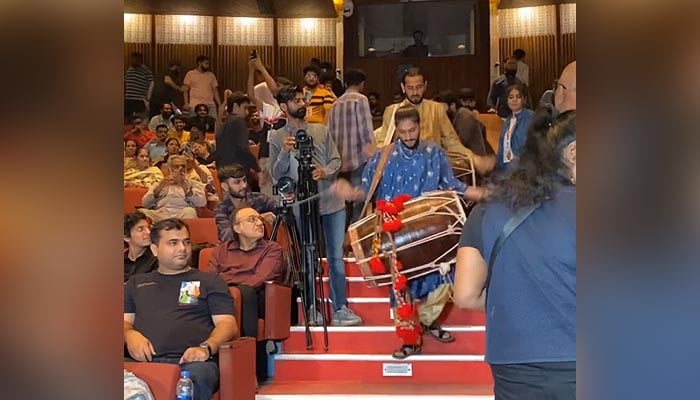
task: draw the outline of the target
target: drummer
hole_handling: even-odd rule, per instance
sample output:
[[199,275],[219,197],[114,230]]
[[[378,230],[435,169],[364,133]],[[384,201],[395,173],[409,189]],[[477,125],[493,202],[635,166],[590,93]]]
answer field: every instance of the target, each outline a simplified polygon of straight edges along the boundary
[[[434,190],[456,190],[462,192],[467,200],[480,201],[484,195],[484,190],[476,187],[470,187],[455,178],[452,169],[442,148],[432,141],[420,139],[420,115],[416,106],[404,105],[397,110],[395,116],[395,125],[398,141],[393,144],[384,170],[379,172],[381,177],[376,190],[376,199],[390,200],[400,194],[408,194],[413,198]],[[451,285],[444,283],[438,270],[427,275],[409,281],[411,296],[419,301],[419,318],[424,327],[424,332],[444,343],[454,341],[454,337],[436,323],[451,295]],[[363,171],[362,187],[352,187],[349,182],[339,179],[330,188],[336,195],[348,201],[364,201],[376,174],[381,152],[372,157]],[[393,354],[393,358],[402,359],[420,352],[421,346],[404,345]]]

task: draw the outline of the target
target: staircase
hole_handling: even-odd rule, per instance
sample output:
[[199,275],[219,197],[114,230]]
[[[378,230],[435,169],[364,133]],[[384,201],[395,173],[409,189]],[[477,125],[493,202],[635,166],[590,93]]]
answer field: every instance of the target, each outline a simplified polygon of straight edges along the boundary
[[[260,387],[256,400],[347,399],[390,399],[394,400],[417,399],[493,399],[492,379],[489,367],[484,361],[485,334],[483,313],[460,310],[449,304],[440,323],[456,337],[453,343],[442,343],[424,334],[422,353],[403,360],[395,360],[390,356],[400,345],[390,314],[388,288],[368,288],[361,276],[358,268],[351,259],[346,261],[349,307],[363,319],[364,325],[356,327],[328,327],[329,343],[328,353],[323,351],[323,327],[312,327],[313,348],[307,351],[304,326],[293,326],[290,338],[281,344],[281,351],[275,356],[274,375],[270,383]],[[328,278],[324,276],[325,294],[329,293]]]

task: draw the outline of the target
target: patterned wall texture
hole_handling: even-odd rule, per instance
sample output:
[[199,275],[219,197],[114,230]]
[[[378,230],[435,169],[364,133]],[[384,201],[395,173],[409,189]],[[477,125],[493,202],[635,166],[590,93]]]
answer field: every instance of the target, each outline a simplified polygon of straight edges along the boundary
[[214,17],[208,16],[172,15],[156,15],[156,43],[161,44],[175,44],[206,45],[213,44],[213,35]]
[[332,18],[283,18],[278,20],[278,46],[294,46],[298,47],[305,46],[336,46],[336,19]]
[[560,8],[561,30],[563,34],[567,34],[576,33],[576,3],[571,3],[567,4],[561,4]]
[[556,35],[556,6],[550,5],[551,6],[527,7],[499,10],[498,16],[499,22],[499,34],[501,38],[507,38],[531,36]]
[[124,14],[124,43],[151,43],[151,38],[152,34],[151,30],[152,24],[152,16],[147,14]]
[[218,44],[223,45],[262,46],[273,46],[274,36],[274,20],[270,18],[225,17],[218,17]]

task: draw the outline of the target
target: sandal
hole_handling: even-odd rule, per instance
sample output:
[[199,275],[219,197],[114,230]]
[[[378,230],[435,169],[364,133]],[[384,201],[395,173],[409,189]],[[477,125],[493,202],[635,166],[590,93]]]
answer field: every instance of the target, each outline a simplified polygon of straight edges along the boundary
[[398,359],[404,359],[412,355],[420,354],[421,350],[421,346],[417,345],[403,345],[400,349],[396,350],[392,355],[393,358]]
[[449,331],[443,330],[437,323],[433,323],[430,327],[423,325],[424,331],[434,338],[443,343],[449,343],[455,341],[455,339]]

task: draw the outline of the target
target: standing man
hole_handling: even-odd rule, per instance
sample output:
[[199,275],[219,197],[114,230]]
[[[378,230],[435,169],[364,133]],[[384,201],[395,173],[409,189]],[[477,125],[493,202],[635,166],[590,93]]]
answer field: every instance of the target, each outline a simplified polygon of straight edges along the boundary
[[[295,157],[295,139],[297,131],[304,130],[313,140],[314,152],[312,177],[318,184],[318,191],[321,195],[319,205],[322,231],[326,245],[326,254],[330,279],[331,298],[334,311],[331,324],[345,326],[358,325],[363,322],[355,313],[348,308],[345,266],[343,259],[343,244],[345,232],[345,202],[327,191],[341,166],[340,156],[326,125],[305,122],[307,108],[302,88],[297,87],[280,90],[277,97],[278,103],[287,116],[287,126],[270,132],[270,158],[272,178],[275,182],[286,175],[298,182],[298,161]],[[321,316],[314,308],[309,310],[310,323],[320,324]]]
[[[371,111],[368,99],[362,93],[367,76],[360,70],[350,69],[345,73],[346,92],[332,105],[328,122],[328,130],[340,153],[341,163],[339,176],[348,180],[357,187],[361,184],[362,174],[368,158],[365,149],[368,145],[374,145],[374,140]],[[361,211],[361,203],[350,203],[346,211],[348,215],[346,226],[358,219]]]
[[517,83],[522,84],[522,81],[516,76],[517,72],[517,60],[512,56],[507,59],[505,65],[505,69],[504,73],[495,79],[492,83],[487,99],[488,113],[497,113],[497,115],[503,119],[508,118],[511,113],[507,103],[508,94],[506,91],[507,88]]
[[400,102],[389,106],[385,109],[382,126],[379,130],[376,141],[378,147],[383,147],[391,142],[396,129],[394,115],[401,106],[414,105],[420,114],[420,140],[429,140],[440,145],[446,151],[456,152],[471,157],[477,169],[479,169],[479,158],[462,144],[446,112],[443,104],[424,98],[428,83],[419,67],[413,67],[406,72],[402,79],[401,88],[406,97]]
[[521,80],[524,85],[529,86],[529,67],[524,61],[526,53],[523,49],[515,49],[512,56],[516,58],[517,64],[517,68],[516,77]]
[[[167,69],[157,76],[154,85],[153,94],[151,98],[150,107],[151,111],[150,116],[156,115],[161,108],[162,104],[169,103],[174,106],[177,104],[182,104],[182,93],[184,89],[181,85],[180,66],[178,61],[170,61]],[[180,111],[173,110],[174,112],[179,113]]]
[[233,301],[226,283],[218,276],[191,268],[192,245],[187,225],[180,219],[166,219],[155,224],[150,231],[150,249],[158,259],[157,271],[132,276],[124,286],[124,317],[123,336],[131,361],[178,364],[183,371],[189,371],[193,382],[195,399],[209,399],[219,386],[218,352],[221,345],[233,339],[238,330],[233,311]]
[[480,122],[469,108],[464,106],[462,100],[451,92],[447,92],[442,95],[441,102],[447,105],[447,114],[451,121],[459,137],[462,144],[476,154],[482,156],[488,154],[485,137],[486,127]]
[[124,108],[124,114],[127,119],[137,114],[145,114],[149,109],[149,104],[154,86],[154,80],[152,72],[143,64],[143,58],[142,53],[134,52],[131,55],[131,64],[125,73],[124,78],[125,97]]
[[411,57],[415,58],[420,57],[429,57],[429,49],[427,45],[423,41],[423,32],[419,30],[415,30],[412,34],[414,40],[414,44],[408,46],[404,49],[402,53],[403,57]]
[[248,114],[248,108],[251,104],[250,99],[243,92],[237,91],[231,94],[227,99],[227,118],[220,132],[216,133],[216,164],[218,168],[235,164],[241,164],[250,178],[251,171],[261,172],[254,155],[250,151],[248,141],[248,129],[245,119]]
[[211,71],[210,59],[207,56],[201,55],[197,57],[198,67],[187,72],[183,82],[184,104],[183,109],[190,112],[192,117],[196,115],[194,111],[196,105],[201,103],[206,105],[209,110],[209,115],[217,115],[217,107],[221,105],[221,102],[218,91],[218,83],[216,77]]
[[320,69],[314,65],[310,65],[304,68],[305,79],[304,98],[308,106],[308,113],[306,116],[306,122],[311,123],[316,123],[326,125],[331,108],[335,99],[335,95],[328,89],[319,84]]
[[[464,197],[468,200],[477,201],[483,197],[483,190],[475,187],[469,187],[455,178],[444,151],[434,142],[422,139],[420,115],[416,107],[408,105],[400,108],[395,115],[396,130],[399,138],[391,152],[376,189],[376,200],[390,200],[403,193],[416,198],[424,193],[436,190],[455,190],[464,191]],[[420,321],[424,326],[425,332],[440,342],[452,342],[455,338],[437,323],[451,294],[451,285],[446,283],[441,274],[437,271],[410,281],[409,286],[412,298],[420,301],[418,312]],[[363,175],[361,187],[354,187],[343,180],[338,180],[330,190],[347,200],[360,202],[366,199],[376,174],[381,153],[377,153],[369,161]],[[402,359],[421,351],[421,345],[404,345],[392,354],[394,358]]]

